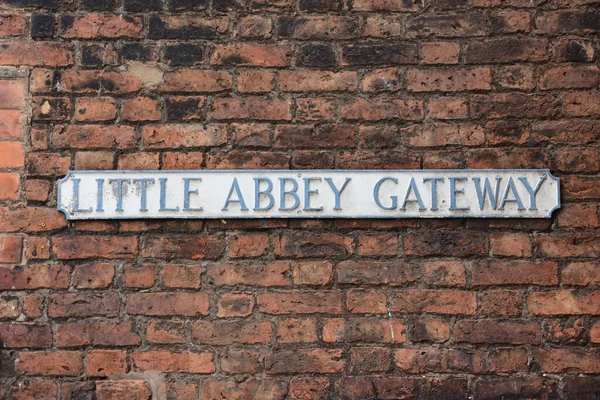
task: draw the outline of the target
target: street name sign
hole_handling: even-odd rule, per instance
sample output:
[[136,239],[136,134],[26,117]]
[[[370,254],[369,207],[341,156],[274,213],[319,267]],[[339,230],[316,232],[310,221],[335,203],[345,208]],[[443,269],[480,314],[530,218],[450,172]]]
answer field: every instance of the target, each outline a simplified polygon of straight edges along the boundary
[[65,177],[59,180],[57,206],[70,220],[172,218],[395,218],[550,218],[553,211],[560,208],[560,181],[547,170],[523,170],[201,170],[179,171],[69,171]]

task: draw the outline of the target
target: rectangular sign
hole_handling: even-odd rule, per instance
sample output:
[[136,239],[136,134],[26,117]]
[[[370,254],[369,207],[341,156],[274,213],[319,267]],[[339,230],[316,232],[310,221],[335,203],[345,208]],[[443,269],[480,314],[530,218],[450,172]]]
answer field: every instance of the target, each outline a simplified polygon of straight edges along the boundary
[[70,171],[58,184],[58,207],[70,220],[105,219],[183,218],[448,218],[549,218],[554,210],[560,207],[559,180],[547,170],[228,170],[197,171]]

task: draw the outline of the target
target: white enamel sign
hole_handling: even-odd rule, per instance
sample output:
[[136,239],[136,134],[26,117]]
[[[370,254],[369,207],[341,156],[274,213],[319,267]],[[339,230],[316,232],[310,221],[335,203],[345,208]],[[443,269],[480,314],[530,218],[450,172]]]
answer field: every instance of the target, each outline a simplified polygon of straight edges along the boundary
[[71,171],[58,183],[58,208],[72,220],[99,219],[188,218],[436,218],[462,217],[485,218],[549,218],[554,210],[560,207],[559,180],[547,170],[276,170],[229,170],[211,171],[198,170],[194,171]]

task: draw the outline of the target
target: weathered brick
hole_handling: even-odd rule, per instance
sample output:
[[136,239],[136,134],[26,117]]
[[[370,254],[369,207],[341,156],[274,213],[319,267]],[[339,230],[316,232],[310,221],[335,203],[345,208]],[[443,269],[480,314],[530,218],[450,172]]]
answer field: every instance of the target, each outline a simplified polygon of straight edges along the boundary
[[217,317],[223,318],[234,317],[245,317],[251,315],[254,308],[254,297],[248,293],[226,293],[220,297],[217,303]]
[[533,322],[521,321],[510,321],[498,322],[491,320],[459,320],[454,327],[454,339],[459,342],[499,344],[540,344],[541,338],[541,333],[539,324]]
[[265,367],[268,374],[293,374],[310,373],[333,374],[342,372],[344,368],[345,362],[342,357],[343,355],[343,350],[335,349],[318,349],[281,350],[267,354],[265,361]]
[[347,39],[357,36],[358,24],[358,18],[349,16],[339,16],[329,15],[327,16],[303,16],[299,17],[291,16],[286,16],[280,17],[278,21],[279,29],[278,34],[280,38],[291,39],[314,39],[318,40]]
[[44,348],[52,346],[52,333],[51,326],[47,325],[29,323],[7,322],[2,322],[0,325],[0,340],[3,344],[3,348]]
[[81,374],[83,370],[82,357],[82,353],[73,351],[62,351],[40,352],[19,352],[17,355],[19,362],[15,364],[17,371],[24,375],[37,375],[60,376],[77,376]]
[[90,294],[74,293],[70,293],[52,294],[48,297],[49,301],[48,306],[48,317],[86,317],[99,316],[114,317],[118,315],[120,308],[120,302],[119,295],[115,292],[106,292],[104,293],[94,293]]
[[174,315],[193,316],[208,315],[209,305],[209,298],[207,294],[203,293],[189,293],[167,292],[155,292],[151,293],[136,293],[128,295],[126,309],[127,313],[134,315],[169,316]]
[[340,342],[343,343],[354,343],[358,342],[365,343],[402,343],[406,341],[406,328],[402,320],[392,319],[353,318],[348,320],[340,319],[328,319],[324,321],[322,333],[323,341],[330,343]]
[[0,42],[0,46],[3,50],[0,54],[0,64],[19,66],[23,65],[34,66],[48,66],[55,67],[68,66],[73,64],[73,54],[72,45],[55,42],[20,42],[14,41],[12,42]]
[[112,375],[124,374],[126,372],[127,368],[126,358],[127,354],[125,351],[117,350],[92,350],[87,354],[86,361],[86,376],[105,377]]
[[406,75],[407,87],[409,91],[416,92],[442,91],[449,92],[479,90],[491,90],[491,72],[489,68],[480,68],[458,69],[449,70],[445,69],[430,69],[408,69]]
[[267,120],[283,120],[288,121],[292,119],[291,109],[291,102],[283,99],[276,98],[270,99],[259,97],[246,97],[244,98],[217,98],[213,103],[212,118],[219,120],[242,119]]
[[138,248],[138,241],[136,237],[127,237],[127,238],[111,236],[78,236],[76,237],[58,237],[53,240],[53,251],[56,255],[58,259],[67,260],[78,259],[101,258],[117,259],[124,258],[133,258],[137,256]]
[[220,380],[214,377],[210,377],[203,382],[201,393],[202,398],[217,398],[222,395],[228,398],[261,398],[277,400],[284,400],[287,394],[287,386],[285,382],[278,381],[268,378],[250,378],[242,381],[233,378]]
[[381,98],[373,99],[356,98],[343,105],[340,110],[340,115],[343,119],[354,120],[376,121],[387,120],[404,120],[417,121],[423,119],[424,113],[422,101],[413,99],[385,99]]
[[217,259],[225,252],[225,243],[224,238],[216,236],[212,237],[206,236],[202,237],[182,236],[168,236],[160,237],[154,236],[147,239],[141,252],[142,257],[151,258],[180,259],[200,260],[205,259]]
[[130,126],[114,126],[92,125],[68,125],[65,129],[58,132],[53,132],[52,139],[55,147],[69,149],[95,149],[132,148],[136,146],[137,138],[134,128]]
[[398,286],[413,282],[418,279],[418,271],[415,266],[405,262],[379,261],[343,261],[337,267],[337,282],[343,284],[361,284]]
[[146,333],[147,340],[153,343],[164,344],[169,344],[186,343],[186,330],[185,322],[181,321],[149,321]]
[[142,380],[105,380],[103,381],[97,381],[96,386],[96,395],[99,400],[112,400],[125,397],[126,396],[134,400],[148,400],[151,396],[151,392],[146,381]]
[[229,345],[235,343],[252,344],[263,343],[267,343],[271,341],[272,327],[270,322],[248,322],[240,320],[238,321],[217,321],[213,322],[205,321],[198,321],[192,324],[192,340],[197,343],[201,344],[220,345]]
[[310,314],[315,313],[338,314],[342,314],[342,298],[340,292],[330,291],[315,291],[309,292],[291,291],[283,292],[258,293],[257,301],[260,311],[269,314]]
[[286,67],[289,63],[291,50],[290,47],[285,45],[238,43],[236,44],[220,44],[216,45],[210,58],[210,65],[235,66],[250,66],[273,67]]
[[89,321],[61,324],[57,326],[55,334],[57,347],[104,346],[135,346],[140,344],[141,340],[138,334],[134,332],[131,323],[89,320]]
[[596,315],[600,315],[600,291],[593,291],[585,293],[578,293],[571,290],[556,290],[549,292],[532,292],[527,298],[527,306],[530,313],[534,315],[586,315],[584,314]]
[[215,39],[227,32],[229,22],[229,18],[225,17],[220,17],[206,18],[194,16],[182,15],[164,16],[154,15],[149,18],[148,38],[153,39]]
[[357,66],[388,65],[397,65],[418,64],[418,47],[411,43],[395,43],[375,44],[371,43],[367,44],[359,43],[355,43],[342,46],[342,65]]
[[90,13],[85,15],[80,15],[62,14],[60,20],[61,26],[60,35],[66,38],[89,39],[94,39],[104,37],[108,38],[127,37],[140,37],[142,32],[142,19],[139,17],[97,14]]
[[174,373],[179,372],[199,374],[209,374],[214,372],[215,368],[212,353],[206,352],[192,352],[188,351],[182,352],[172,352],[164,350],[152,350],[133,353],[131,357],[133,370],[138,371],[146,371],[153,370],[168,373]]
[[395,364],[402,372],[414,374],[432,372],[444,372],[481,373],[483,370],[483,358],[479,352],[473,351],[465,351],[454,349],[421,348],[415,349],[404,348],[406,349],[397,349],[395,353]]
[[473,315],[476,311],[476,300],[475,293],[464,291],[436,290],[406,290],[395,292],[391,298],[391,309],[393,312],[416,313],[462,314]]
[[256,263],[249,265],[240,264],[231,262],[219,264],[213,264],[208,267],[207,274],[212,283],[218,286],[232,286],[239,285],[262,286],[285,286],[290,284],[290,263],[283,261],[274,261],[276,262]]
[[477,263],[473,265],[471,269],[472,279],[472,284],[476,286],[479,285],[554,285],[558,284],[558,265],[554,262],[542,262],[524,261],[491,261],[487,263]]

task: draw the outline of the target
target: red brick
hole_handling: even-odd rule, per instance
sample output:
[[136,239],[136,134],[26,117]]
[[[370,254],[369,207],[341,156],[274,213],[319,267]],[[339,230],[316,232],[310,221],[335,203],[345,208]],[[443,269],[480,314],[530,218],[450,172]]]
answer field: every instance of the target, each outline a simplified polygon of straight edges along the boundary
[[358,29],[358,22],[356,18],[343,16],[305,16],[301,17],[280,17],[279,22],[279,38],[310,39],[323,39],[327,40],[340,39],[347,39],[355,36]]
[[458,64],[460,49],[460,44],[453,42],[430,42],[428,43],[422,43],[421,49],[422,64]]
[[58,324],[55,333],[56,347],[63,347],[100,346],[136,346],[140,344],[141,340],[138,334],[134,332],[131,324],[123,322],[103,321],[90,320],[81,322]]
[[362,92],[368,92],[393,91],[400,89],[402,86],[402,76],[397,68],[388,68],[386,69],[382,69],[374,70],[366,74],[365,75],[362,81]]
[[25,104],[25,88],[23,82],[18,80],[0,80],[0,107],[4,109],[17,109],[23,107]]
[[17,264],[21,262],[23,245],[23,237],[19,236],[0,236],[0,263],[17,263]]
[[260,352],[255,350],[249,349],[228,348],[223,356],[221,356],[220,362],[221,370],[227,374],[256,374],[261,370],[262,362],[262,356]]
[[284,45],[262,44],[237,43],[235,44],[220,44],[216,45],[211,56],[210,61],[210,65],[241,66],[283,67],[289,65],[290,53],[290,48]]
[[573,320],[553,320],[545,321],[544,326],[544,333],[545,339],[549,342],[558,344],[571,345],[575,344],[584,345],[588,342],[586,330],[584,323],[584,321],[580,318]]
[[410,37],[467,37],[482,36],[486,35],[490,27],[490,22],[488,18],[482,14],[473,12],[465,13],[458,14],[425,14],[408,18],[406,22],[407,36]]
[[484,131],[481,126],[473,124],[460,124],[454,125],[439,123],[417,126],[409,136],[409,142],[411,146],[418,147],[438,147],[451,145],[458,146],[481,146],[484,142]]
[[31,348],[39,348],[50,347],[52,344],[52,333],[51,326],[46,324],[45,325],[29,323],[8,322],[4,322],[0,324],[0,339],[3,343],[3,347],[8,348],[20,348],[24,347]]
[[229,253],[230,257],[238,258],[249,257],[259,257],[265,253],[269,246],[269,237],[265,234],[259,234],[241,235],[237,234],[229,237],[230,243],[230,249]]
[[75,153],[75,169],[84,170],[108,170],[113,169],[114,161],[114,155],[112,152],[104,151],[93,151],[81,152],[79,151]]
[[592,327],[590,331],[590,341],[593,343],[600,343],[600,322],[596,322]]
[[347,91],[356,91],[358,83],[358,75],[354,72],[341,72],[337,73],[326,71],[283,71],[279,73],[279,81],[280,89],[284,92],[312,92]]
[[348,320],[340,319],[328,319],[324,321],[322,334],[324,342],[331,343],[402,343],[406,341],[406,328],[403,321],[395,319],[354,318],[353,318]]
[[[118,15],[107,15],[90,13],[85,15],[62,15],[62,22],[63,20],[61,35],[67,38],[89,39],[127,37],[133,37],[140,38],[142,31],[142,18],[129,16],[125,17]],[[68,25],[63,22],[69,20]]]
[[331,233],[322,234],[300,233],[294,233],[292,234],[282,234],[275,238],[275,254],[279,256],[294,258],[317,257],[338,257],[341,255],[350,255],[353,251],[353,238]]
[[287,385],[283,382],[276,381],[268,378],[250,378],[242,381],[233,378],[222,380],[212,377],[204,381],[201,392],[201,398],[206,399],[215,399],[221,397],[227,398],[254,399],[263,399],[284,400],[287,394]]
[[600,169],[600,162],[598,161],[599,155],[597,151],[593,149],[577,148],[571,149],[561,149],[561,151],[556,153],[554,157],[555,161],[555,167],[557,171],[571,173],[587,173],[598,172]]
[[58,259],[67,260],[78,259],[101,258],[117,259],[126,258],[124,259],[137,257],[138,247],[138,241],[136,237],[94,236],[78,236],[76,237],[58,237],[53,240],[53,251],[56,255]]
[[107,97],[80,97],[76,99],[75,108],[75,120],[79,122],[87,122],[106,121],[115,119],[117,113],[116,102],[113,98]]
[[28,201],[38,201],[43,202],[47,201],[49,193],[50,185],[49,181],[33,179],[27,179],[25,189],[26,194],[25,196]]
[[1,42],[0,45],[4,50],[0,54],[0,64],[19,66],[25,65],[32,66],[49,66],[54,67],[67,66],[73,64],[72,46],[63,43],[51,42],[37,42],[33,41],[29,42],[16,41],[12,42]]
[[213,264],[208,267],[207,275],[213,283],[218,286],[231,286],[240,285],[263,286],[285,286],[290,284],[290,263],[283,261],[274,261],[276,262],[259,263],[255,263],[248,265],[231,262],[225,263]]
[[28,175],[45,176],[65,176],[70,167],[71,161],[71,157],[68,155],[63,156],[63,155],[52,153],[29,153],[27,157],[27,171]]
[[525,376],[521,377],[515,376],[494,376],[492,377],[485,377],[477,379],[474,383],[474,398],[479,400],[489,398],[494,398],[499,396],[504,397],[547,398],[554,398],[558,397],[558,382],[552,379],[535,376]]
[[416,281],[418,278],[418,272],[416,267],[410,264],[403,262],[389,261],[342,261],[337,268],[337,282],[344,284],[359,284],[382,285],[397,286]]
[[325,120],[331,120],[335,118],[337,102],[335,98],[296,98],[296,119],[300,121]]
[[[576,9],[572,10],[562,10],[542,13],[536,16],[535,23],[536,29],[541,33],[552,34],[567,33],[582,34],[598,32],[598,27],[596,22],[600,16],[597,10],[591,9]],[[571,5],[575,3],[567,3]]]
[[114,292],[107,292],[103,293],[84,294],[78,293],[67,293],[53,294],[49,295],[48,312],[48,317],[84,317],[101,316],[114,317],[118,315],[120,308],[120,300],[118,294]]
[[149,258],[180,259],[198,260],[219,258],[225,252],[225,243],[224,238],[216,236],[153,236],[148,237],[141,252],[142,257]]
[[555,373],[575,372],[589,374],[596,374],[600,373],[600,352],[596,349],[562,348],[555,348],[551,349],[533,349],[533,361],[538,367],[540,372]]
[[394,0],[379,0],[375,1],[371,0],[356,0],[349,4],[350,9],[354,11],[393,11],[402,12],[413,11],[417,11],[421,9],[422,5],[418,3],[408,3],[398,2]]
[[547,57],[547,51],[548,43],[547,39],[513,38],[503,38],[499,39],[493,39],[485,41],[476,41],[471,43],[464,48],[466,64],[510,63],[527,61],[529,62],[544,61]]
[[355,290],[349,290],[346,295],[346,307],[349,312],[360,314],[388,314],[386,294],[378,290],[363,290],[357,289]]
[[288,155],[284,153],[271,151],[268,152],[252,151],[243,152],[234,150],[227,153],[220,153],[213,155],[208,155],[206,166],[209,169],[280,169],[289,168],[290,160]]
[[229,345],[235,343],[251,344],[264,343],[269,343],[271,340],[272,328],[270,322],[249,322],[241,320],[235,321],[217,321],[213,322],[205,321],[198,321],[192,324],[192,340],[196,343],[214,345]]
[[294,266],[293,273],[294,285],[326,285],[332,282],[333,276],[333,267],[331,263],[326,261],[307,261],[303,262],[297,262]]
[[534,292],[530,294],[527,299],[527,306],[531,315],[583,315],[587,314],[594,315],[600,315],[600,291],[593,291],[585,293],[577,293],[570,290],[556,290],[549,292]]
[[0,18],[0,36],[21,36],[25,28],[26,22],[26,15],[2,15]]
[[528,372],[528,357],[526,349],[498,348],[494,348],[488,354],[487,359],[490,372],[495,373],[505,373]]
[[275,75],[273,71],[267,70],[244,70],[239,72],[237,79],[237,88],[239,93],[266,93],[272,91],[275,85]]
[[156,264],[143,263],[145,264],[125,264],[123,267],[123,273],[122,278],[123,286],[135,288],[148,288],[153,286],[156,279],[158,268]]
[[204,147],[219,146],[225,144],[227,140],[225,125],[175,124],[166,124],[168,125],[146,126],[142,129],[142,135],[144,144],[147,148],[160,149],[164,149],[186,147]]
[[48,380],[30,380],[28,381],[21,381],[17,384],[13,385],[11,389],[11,397],[17,400],[27,400],[31,399],[42,400],[54,400],[57,398],[58,388],[55,382]]
[[17,357],[16,370],[23,375],[64,376],[77,376],[81,374],[83,370],[82,359],[82,353],[73,351],[63,351],[43,352],[18,352]]
[[10,209],[7,207],[0,207],[0,231],[7,232],[39,232],[55,230],[66,226],[66,221],[64,215],[56,210],[51,208],[33,207]]
[[140,77],[132,72],[124,71],[113,72],[96,70],[66,70],[60,74],[59,78],[58,93],[65,93],[89,94],[108,93],[123,94],[137,92],[142,88],[142,82]]
[[364,256],[396,256],[398,253],[398,245],[399,243],[397,234],[362,234],[359,238],[358,254]]
[[459,320],[454,327],[454,339],[459,342],[478,343],[501,344],[540,344],[541,340],[541,333],[539,324],[533,322],[521,321],[507,321],[499,322],[492,320]]
[[126,397],[132,400],[147,400],[151,399],[151,392],[145,380],[105,380],[105,381],[96,381],[96,393],[98,400],[117,400]]
[[437,98],[433,98],[428,101],[427,112],[429,117],[437,119],[459,119],[466,118],[468,114],[467,100],[462,97],[439,97]]
[[202,169],[204,158],[204,154],[201,152],[192,152],[194,151],[186,153],[164,152],[162,156],[162,162],[163,170],[179,170],[198,169]]
[[20,122],[21,112],[18,110],[0,110],[0,138],[18,138],[21,133]]
[[46,260],[50,258],[50,254],[49,249],[50,249],[49,242],[47,238],[35,237],[28,237],[26,241],[25,255],[28,260],[35,260],[37,259]]
[[91,263],[93,264],[79,265],[75,266],[73,274],[73,284],[76,289],[98,289],[105,288],[111,285],[114,277],[114,265],[110,263]]
[[147,340],[152,343],[165,344],[169,344],[186,343],[186,331],[185,322],[181,321],[149,321],[146,333]]
[[330,387],[330,383],[328,378],[320,377],[293,377],[290,381],[290,386],[289,391],[291,400],[317,400],[326,398]]
[[442,69],[409,69],[406,73],[407,87],[409,91],[416,92],[442,91],[449,92],[471,90],[491,90],[491,72],[489,68],[471,68],[469,69],[456,69],[452,70]]
[[468,233],[435,231],[427,233],[413,233],[405,236],[404,240],[405,254],[412,256],[430,256],[434,255],[443,256],[449,254],[453,254],[453,256],[465,256],[474,255],[487,256],[488,252],[488,244],[486,236],[476,233]]
[[207,294],[201,293],[154,292],[152,293],[136,293],[128,295],[126,309],[127,313],[134,315],[169,316],[173,315],[192,316],[208,315],[209,311],[209,298]]
[[521,316],[522,300],[522,294],[519,292],[511,290],[489,290],[491,291],[481,292],[479,298],[479,309],[481,314],[485,316]]
[[5,319],[13,319],[17,318],[20,314],[19,307],[19,302],[18,298],[0,297],[0,318]]
[[199,70],[191,70],[183,69],[164,74],[163,80],[160,85],[160,90],[164,92],[187,92],[202,93],[219,92],[233,89],[233,77],[227,71]]
[[201,266],[197,265],[169,264],[162,267],[162,280],[164,287],[171,288],[182,288],[197,289],[201,287]]
[[344,369],[345,362],[343,359],[343,350],[335,349],[323,349],[318,348],[314,349],[281,350],[267,354],[265,361],[265,368],[268,374],[300,374],[309,373],[332,374],[341,373]]
[[391,298],[391,309],[393,312],[416,313],[462,314],[473,315],[476,311],[476,298],[475,293],[463,291],[437,290],[406,290],[395,292]]
[[474,286],[483,285],[554,285],[558,284],[558,265],[553,262],[530,261],[526,260],[518,261],[491,261],[487,263],[477,263],[473,265],[471,269],[472,277],[472,283]]
[[252,314],[255,304],[253,295],[249,293],[226,293],[220,297],[217,303],[217,317],[221,318],[238,317],[245,317]]
[[280,321],[277,325],[277,341],[281,343],[309,343],[317,341],[317,331],[316,320],[312,319],[301,319],[291,318]]
[[420,318],[416,320],[409,334],[410,340],[414,342],[436,342],[440,343],[445,342],[450,338],[450,329],[449,324],[441,320],[433,318]]
[[0,168],[22,168],[24,165],[24,151],[21,143],[17,142],[2,142],[2,146],[0,146]]
[[575,117],[580,116],[582,117],[595,115],[600,113],[600,92],[589,90],[587,91],[575,91],[565,92],[563,95],[563,112],[565,116]]
[[274,314],[278,315],[285,314],[311,314],[315,313],[338,314],[342,314],[342,298],[340,292],[332,291],[314,291],[310,292],[290,291],[280,291],[282,292],[258,293],[257,301],[260,311],[267,314]]
[[494,31],[506,33],[528,32],[530,30],[531,20],[531,14],[526,11],[502,10],[492,14],[492,26]]
[[243,16],[238,20],[234,32],[234,36],[248,38],[266,38],[271,36],[272,30],[272,22],[270,18],[257,15]]
[[124,120],[137,122],[142,121],[156,121],[161,119],[160,103],[154,99],[146,97],[138,97],[122,101],[122,117]]
[[291,102],[278,98],[268,99],[260,97],[247,97],[243,98],[219,98],[214,100],[213,105],[212,118],[219,120],[238,119],[269,120],[286,120],[288,121],[292,119],[291,109]]
[[134,128],[129,126],[114,126],[92,125],[68,125],[65,130],[52,133],[52,140],[56,148],[77,149],[111,149],[116,148],[123,149],[136,147],[137,139]]
[[133,353],[131,357],[133,369],[137,371],[145,371],[154,370],[167,373],[176,372],[180,372],[202,374],[209,374],[215,372],[215,367],[213,361],[213,355],[207,352],[199,353],[186,351],[178,353],[160,350],[155,350]]
[[397,349],[395,353],[395,364],[402,372],[415,374],[433,372],[445,372],[478,373],[483,372],[483,358],[479,352],[465,351],[454,349],[421,348],[415,349],[406,349]]
[[343,119],[354,120],[376,121],[385,120],[404,120],[417,121],[423,119],[424,114],[422,101],[413,99],[372,99],[356,98],[343,105],[340,110],[340,115]]
[[316,127],[312,125],[278,125],[275,129],[275,133],[274,137],[275,143],[275,147],[282,148],[302,148],[313,147],[317,148],[346,147],[355,147],[355,126],[348,124],[339,124],[331,125],[327,124]]
[[530,236],[526,234],[516,233],[495,233],[490,235],[490,240],[491,254],[494,256],[530,257],[532,253]]
[[591,260],[590,262],[574,262],[568,263],[561,273],[561,284],[566,285],[587,286],[591,285],[596,286],[600,286],[600,264]]
[[463,262],[459,261],[433,261],[429,262],[425,262],[424,267],[425,269],[423,278],[425,283],[431,286],[452,286],[456,287],[465,286],[466,284],[465,266]]
[[[125,351],[109,350],[93,350],[88,353],[87,357],[86,374],[89,376],[95,376],[104,377],[112,375],[123,374],[126,372],[127,365],[126,364],[126,357],[127,355]],[[104,389],[99,389],[99,395],[104,392]],[[104,384],[108,382],[101,382]],[[64,391],[63,392],[63,396],[65,396]],[[126,381],[120,381],[124,383]]]
[[563,258],[570,257],[598,257],[600,254],[600,249],[596,245],[598,241],[598,236],[587,234],[572,234],[566,235],[546,234],[536,237],[537,250],[536,254],[539,256]]
[[5,290],[27,290],[45,288],[67,288],[69,285],[71,267],[65,265],[55,264],[32,264],[25,266],[6,266],[0,267],[0,289]]
[[390,368],[392,357],[392,352],[390,348],[376,347],[353,347],[350,351],[350,372],[354,374],[358,373],[373,372],[384,372],[389,370]]
[[562,204],[560,213],[557,216],[557,224],[562,227],[581,228],[596,228],[600,226],[600,223],[598,217],[598,206],[595,204]]
[[342,152],[338,159],[338,167],[349,169],[365,168],[372,169],[407,169],[420,168],[421,161],[420,154],[415,152],[401,151],[393,151],[395,150],[385,151],[381,150],[377,151],[371,151],[360,150],[349,152],[351,151]]
[[254,148],[269,147],[270,143],[271,129],[269,124],[231,124],[230,127],[233,134],[235,145],[242,147],[252,147]]

